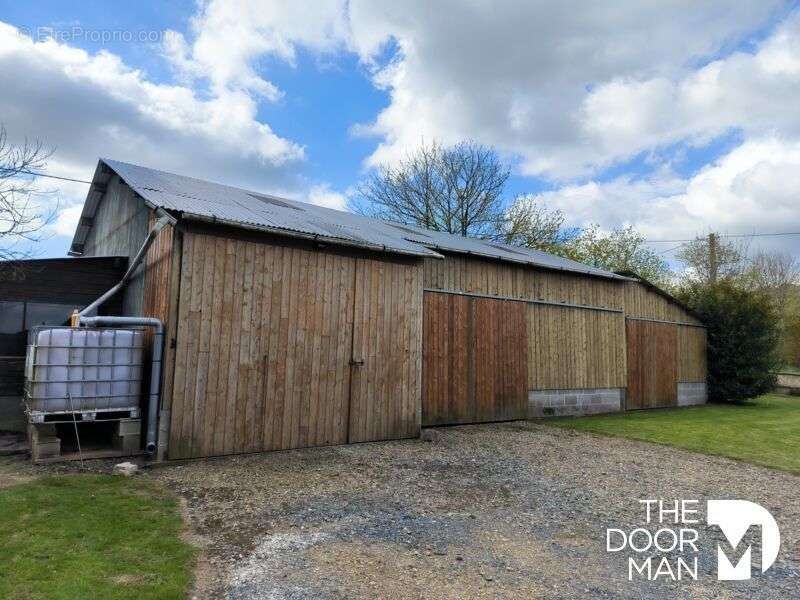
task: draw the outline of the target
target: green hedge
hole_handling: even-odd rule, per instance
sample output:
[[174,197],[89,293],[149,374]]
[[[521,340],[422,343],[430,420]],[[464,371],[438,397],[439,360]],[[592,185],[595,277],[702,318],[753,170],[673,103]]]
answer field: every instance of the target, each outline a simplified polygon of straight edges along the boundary
[[774,372],[780,363],[777,350],[779,339],[778,317],[768,296],[761,292],[741,288],[728,281],[722,281],[715,284],[691,284],[678,293],[680,299],[697,312],[708,328],[708,386],[709,400],[713,402],[739,402],[769,392],[774,388],[776,379]]

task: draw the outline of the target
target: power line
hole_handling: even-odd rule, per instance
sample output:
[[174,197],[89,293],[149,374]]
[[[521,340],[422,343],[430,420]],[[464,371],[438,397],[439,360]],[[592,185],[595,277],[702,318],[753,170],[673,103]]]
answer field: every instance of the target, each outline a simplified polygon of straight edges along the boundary
[[659,255],[661,255],[669,253],[675,250],[677,250],[685,246],[686,244],[687,243],[682,243],[677,246],[668,249],[657,253]]
[[93,183],[90,181],[83,180],[61,176],[54,175],[26,170],[22,170],[18,173],[23,173],[38,177],[42,177],[60,180],[81,183],[87,184],[91,185]]
[[[739,234],[717,234],[718,237],[739,238],[761,237],[780,236],[800,235],[800,232],[776,232],[772,233],[761,233]],[[658,240],[645,240],[649,243],[685,243],[692,242],[700,238],[695,238],[691,239],[680,239]]]

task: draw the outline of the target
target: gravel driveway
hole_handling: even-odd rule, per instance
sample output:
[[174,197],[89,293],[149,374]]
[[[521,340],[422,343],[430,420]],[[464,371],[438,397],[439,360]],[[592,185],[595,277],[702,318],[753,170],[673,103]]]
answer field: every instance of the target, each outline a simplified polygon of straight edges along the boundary
[[[146,476],[160,479],[185,497],[188,517],[204,550],[195,591],[196,598],[263,599],[424,598],[800,598],[800,478],[775,471],[658,446],[561,430],[531,423],[516,423],[439,429],[437,442],[408,440],[215,459],[155,468]],[[780,525],[783,537],[780,558],[768,572],[745,582],[716,582],[715,548],[720,532],[700,525],[701,551],[699,581],[627,581],[627,556],[605,552],[605,527],[629,529],[644,524],[639,498],[691,499],[738,498],[754,501],[769,509]]]

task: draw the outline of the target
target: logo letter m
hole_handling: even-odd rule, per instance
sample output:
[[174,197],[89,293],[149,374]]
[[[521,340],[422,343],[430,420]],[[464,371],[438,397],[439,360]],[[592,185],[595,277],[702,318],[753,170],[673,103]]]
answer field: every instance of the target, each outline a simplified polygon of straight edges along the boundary
[[[761,569],[762,573],[769,569],[777,557],[780,545],[780,534],[777,524],[771,514],[758,504],[743,500],[709,500],[707,506],[708,524],[719,526],[731,546],[735,551],[750,526],[761,526],[761,540],[762,554]],[[718,544],[717,548],[718,564],[718,580],[745,580],[751,578],[751,568],[752,548],[748,545],[738,562],[734,566]]]

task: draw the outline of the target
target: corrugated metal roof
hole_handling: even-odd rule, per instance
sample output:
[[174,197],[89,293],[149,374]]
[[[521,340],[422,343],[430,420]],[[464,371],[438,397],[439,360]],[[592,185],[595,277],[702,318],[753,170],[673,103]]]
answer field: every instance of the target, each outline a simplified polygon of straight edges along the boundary
[[152,207],[182,212],[184,218],[203,220],[297,237],[311,238],[338,244],[422,257],[441,257],[440,252],[458,253],[614,279],[627,279],[619,275],[539,251],[424,229],[409,225],[392,223],[318,206],[112,160],[102,159],[98,166],[73,243],[73,251],[80,252],[102,189],[109,178],[103,164],[115,172]]

